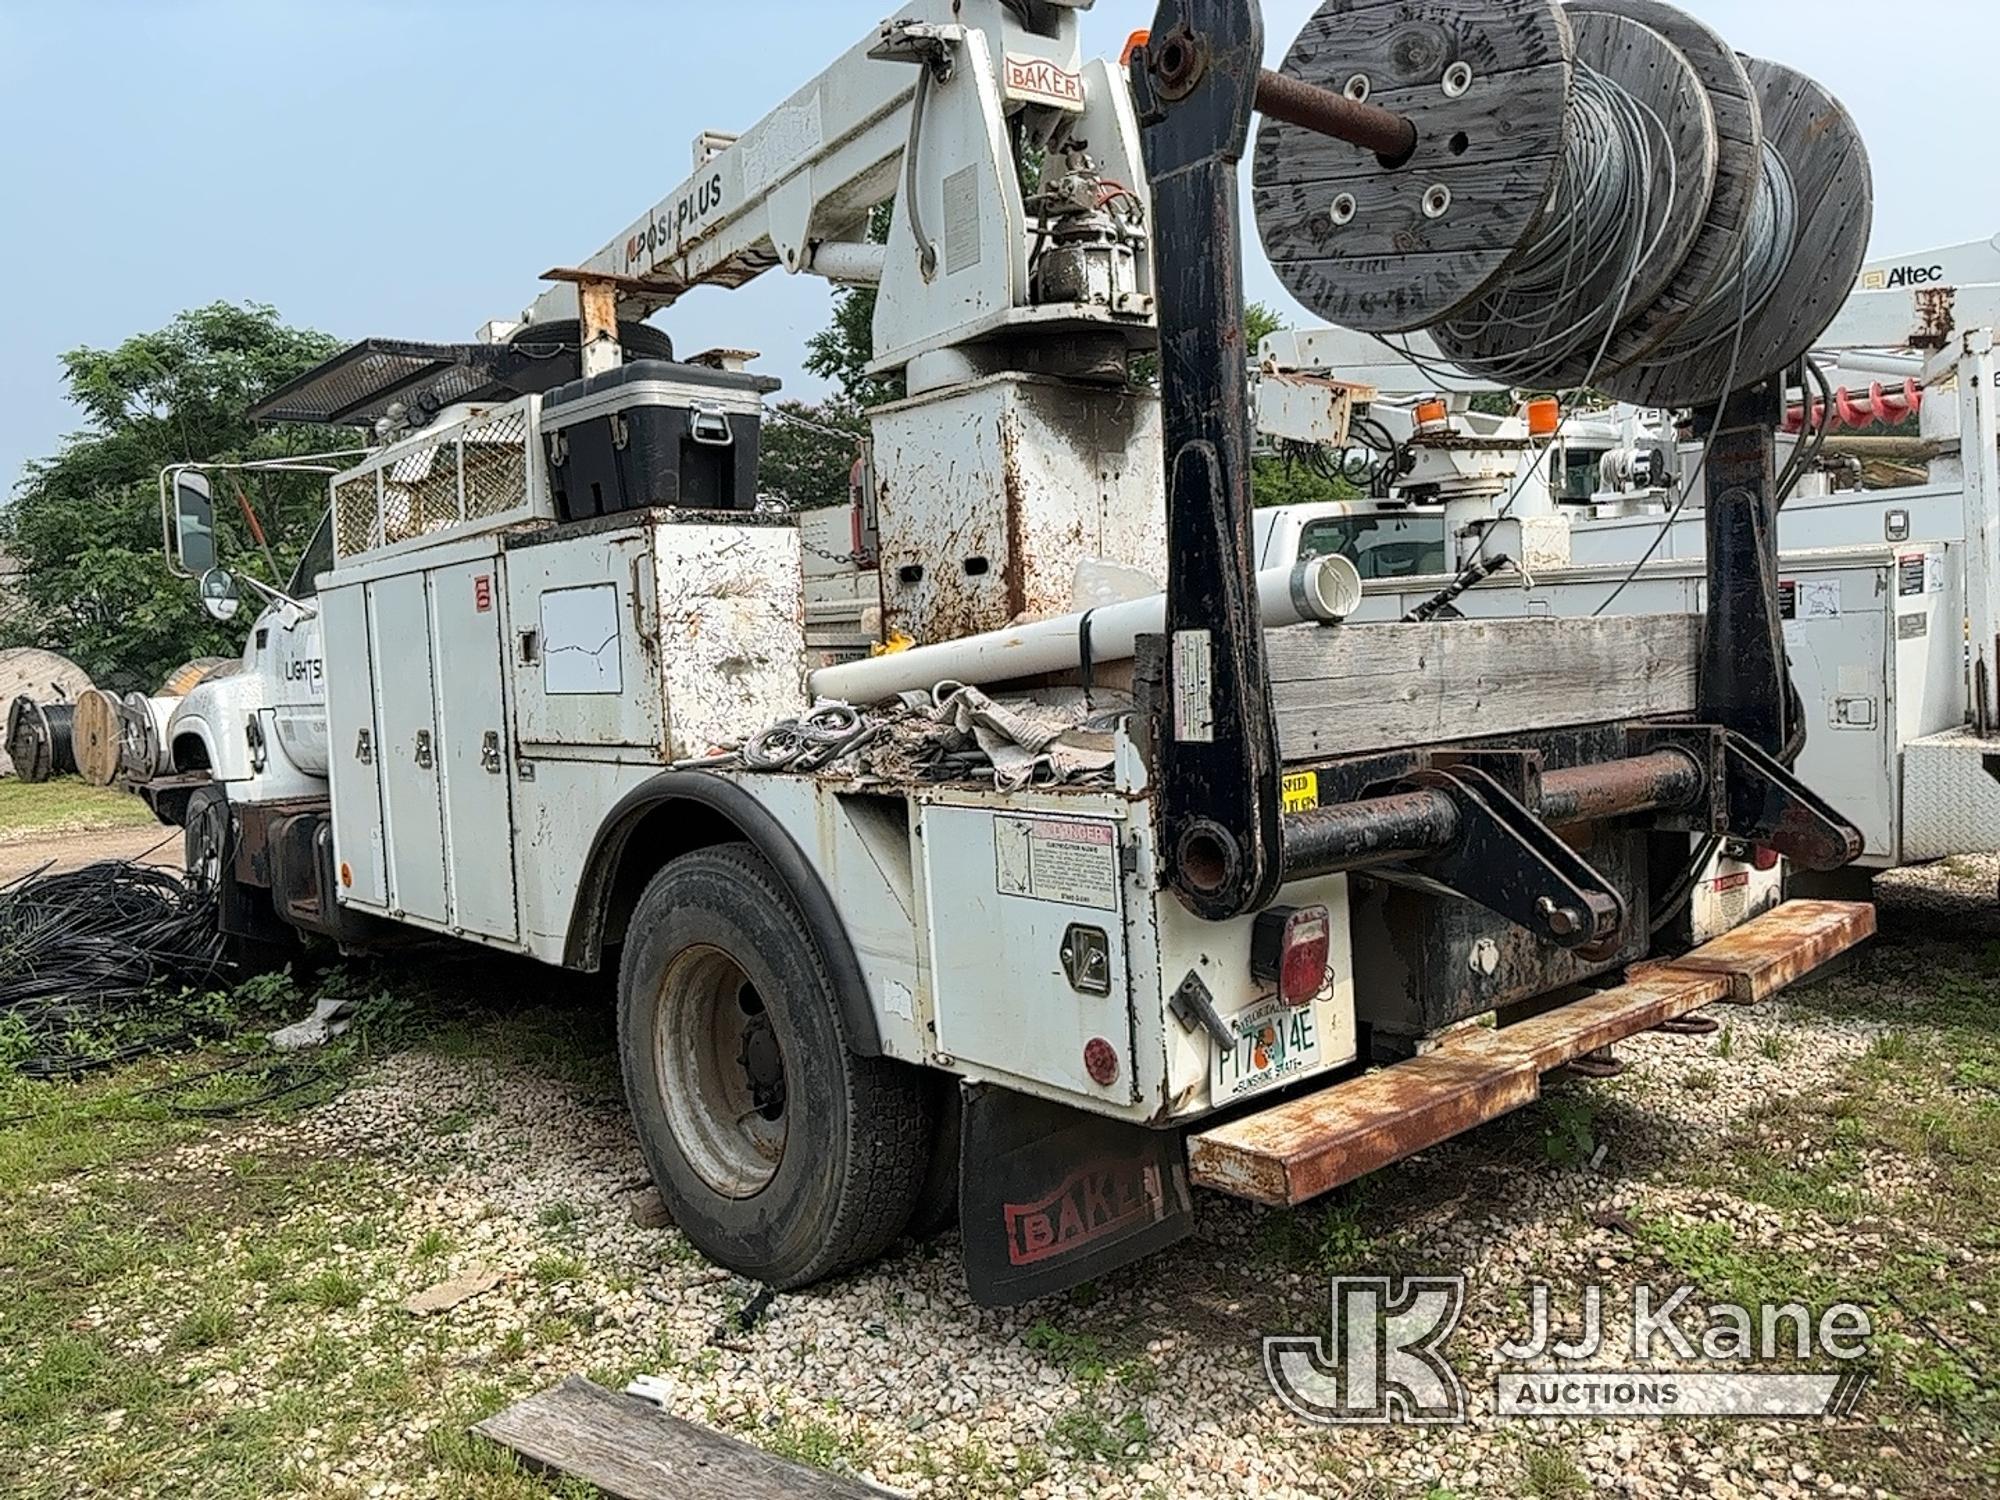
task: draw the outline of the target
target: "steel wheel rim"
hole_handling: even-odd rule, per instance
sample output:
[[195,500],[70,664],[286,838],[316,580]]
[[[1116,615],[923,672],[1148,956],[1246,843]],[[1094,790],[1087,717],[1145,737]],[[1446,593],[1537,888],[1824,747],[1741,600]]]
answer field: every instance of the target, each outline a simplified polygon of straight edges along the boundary
[[221,875],[228,814],[227,803],[211,800],[200,806],[190,831],[191,856],[186,862],[186,874],[190,883],[200,890],[213,890],[219,887]]
[[723,950],[710,946],[694,946],[670,960],[656,999],[655,1060],[662,1103],[673,1138],[690,1167],[707,1186],[727,1198],[749,1198],[768,1187],[782,1163],[788,1130],[787,1072],[783,1050],[763,999],[741,966]]

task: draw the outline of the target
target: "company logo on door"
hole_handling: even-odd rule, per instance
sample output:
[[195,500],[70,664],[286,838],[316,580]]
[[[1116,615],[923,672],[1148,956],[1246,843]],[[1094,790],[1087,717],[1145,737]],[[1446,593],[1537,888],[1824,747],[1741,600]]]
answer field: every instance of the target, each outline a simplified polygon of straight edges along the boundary
[[1004,91],[1009,99],[1052,105],[1080,113],[1086,108],[1082,74],[1065,71],[1047,59],[1010,55],[1005,58]]

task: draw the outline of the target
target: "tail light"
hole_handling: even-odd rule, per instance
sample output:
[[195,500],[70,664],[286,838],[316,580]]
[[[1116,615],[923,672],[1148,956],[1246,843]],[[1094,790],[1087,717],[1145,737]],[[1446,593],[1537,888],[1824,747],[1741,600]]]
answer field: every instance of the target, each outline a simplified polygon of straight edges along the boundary
[[1276,983],[1279,998],[1287,1005],[1302,1006],[1310,1003],[1326,985],[1331,955],[1331,917],[1325,906],[1271,908],[1257,917],[1253,931],[1251,962],[1252,977],[1264,983]]
[[1757,871],[1766,872],[1776,867],[1780,860],[1780,855],[1775,849],[1764,845],[1756,845],[1751,852],[1751,862]]

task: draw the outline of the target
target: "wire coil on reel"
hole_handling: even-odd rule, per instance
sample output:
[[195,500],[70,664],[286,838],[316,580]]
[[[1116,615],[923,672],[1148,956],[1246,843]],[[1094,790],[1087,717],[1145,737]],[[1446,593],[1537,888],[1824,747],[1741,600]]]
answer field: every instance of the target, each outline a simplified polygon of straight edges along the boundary
[[1415,123],[1417,146],[1395,162],[1272,119],[1259,129],[1252,199],[1268,256],[1290,292],[1328,321],[1383,336],[1427,328],[1448,360],[1503,384],[1544,389],[1591,384],[1621,399],[1665,407],[1715,402],[1798,361],[1826,327],[1858,276],[1870,229],[1872,189],[1866,151],[1849,115],[1820,85],[1777,63],[1737,58],[1711,29],[1660,0],[1329,0],[1304,29],[1283,67],[1286,75],[1390,109]]

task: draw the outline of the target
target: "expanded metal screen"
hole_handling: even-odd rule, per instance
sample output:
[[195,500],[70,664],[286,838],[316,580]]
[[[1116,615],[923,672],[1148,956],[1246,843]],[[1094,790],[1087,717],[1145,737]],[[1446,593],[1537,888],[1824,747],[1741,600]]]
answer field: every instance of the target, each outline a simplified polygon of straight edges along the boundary
[[526,503],[529,474],[528,451],[529,424],[526,411],[518,407],[505,409],[466,427],[462,437],[464,515],[469,519],[488,519],[516,509]]
[[420,445],[404,447],[333,483],[336,551],[342,558],[432,535],[469,523],[494,521],[529,511],[533,428],[529,398],[463,423]]
[[458,444],[454,438],[405,454],[383,471],[382,532],[384,545],[434,533],[463,519],[460,498]]
[[336,554],[343,557],[355,555],[380,544],[379,470],[371,469],[362,473],[335,481],[333,485],[333,503]]

